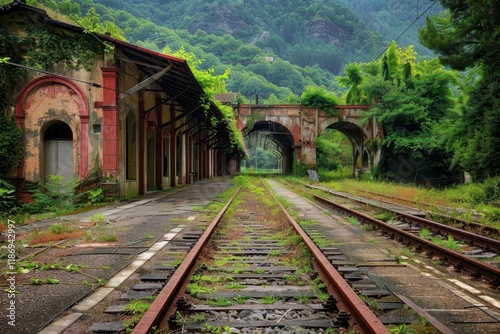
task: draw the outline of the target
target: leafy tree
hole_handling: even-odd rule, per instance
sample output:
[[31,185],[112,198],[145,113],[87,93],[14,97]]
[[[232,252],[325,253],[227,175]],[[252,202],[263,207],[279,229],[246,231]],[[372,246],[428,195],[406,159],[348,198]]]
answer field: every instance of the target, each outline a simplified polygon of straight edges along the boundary
[[345,98],[347,104],[357,104],[361,103],[362,99],[361,92],[358,86],[362,83],[361,69],[359,65],[355,63],[350,63],[345,66],[344,71],[347,77],[339,77],[338,80],[341,85],[345,87],[349,88]]
[[264,102],[265,104],[270,105],[275,105],[283,103],[275,94],[270,94],[270,96]]
[[296,95],[292,93],[290,93],[287,98],[286,101],[286,103],[292,104],[296,104],[298,103],[298,99]]
[[377,64],[349,64],[345,70],[346,76],[337,78],[341,84],[350,88],[346,95],[351,103],[358,101],[374,101],[372,108],[365,113],[365,121],[374,115],[382,125],[384,132],[384,139],[382,143],[385,159],[381,164],[387,169],[393,168],[390,162],[400,159],[411,160],[419,159],[426,162],[417,166],[410,175],[415,178],[423,174],[429,177],[439,174],[445,175],[449,174],[450,160],[444,149],[444,143],[445,137],[438,131],[446,121],[457,117],[455,110],[456,99],[450,87],[459,83],[453,71],[448,71],[436,60],[418,62],[412,47],[404,49],[399,48],[394,44]]
[[249,169],[251,167],[254,171],[260,169],[267,169],[265,170],[275,169],[279,168],[279,160],[276,154],[272,152],[261,147],[253,147],[249,149],[249,154],[247,158],[241,163]]
[[441,4],[448,10],[440,15],[427,20],[425,28],[420,30],[420,37],[424,45],[434,50],[438,53],[443,64],[448,65],[457,70],[473,70],[479,75],[479,79],[466,88],[469,96],[462,100],[461,116],[454,125],[451,132],[448,147],[454,154],[453,161],[458,166],[480,180],[489,176],[500,175],[500,65],[498,49],[500,51],[500,27],[498,23],[498,16],[500,12],[500,3],[495,0],[442,0]]

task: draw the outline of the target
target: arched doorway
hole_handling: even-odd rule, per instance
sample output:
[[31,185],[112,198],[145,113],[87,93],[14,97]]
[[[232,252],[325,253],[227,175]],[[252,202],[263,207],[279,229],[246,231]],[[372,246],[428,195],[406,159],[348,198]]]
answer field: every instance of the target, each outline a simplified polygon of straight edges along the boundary
[[74,175],[73,133],[69,125],[61,121],[56,121],[47,127],[44,133],[44,179],[46,181],[48,176],[57,174],[63,176],[66,181],[73,179]]

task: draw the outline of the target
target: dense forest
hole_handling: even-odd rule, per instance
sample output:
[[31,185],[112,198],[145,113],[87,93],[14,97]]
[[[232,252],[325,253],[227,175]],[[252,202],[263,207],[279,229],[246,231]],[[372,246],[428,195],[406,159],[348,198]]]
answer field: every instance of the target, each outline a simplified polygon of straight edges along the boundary
[[[369,61],[375,58],[397,37],[396,31],[401,32],[409,25],[417,14],[417,6],[411,1],[377,1],[378,5],[371,2],[361,10],[357,8],[348,9],[350,1],[308,1],[290,0],[210,1],[196,0],[174,1],[145,0],[140,2],[128,0],[76,0],[84,14],[93,7],[101,20],[115,23],[128,41],[154,50],[175,52],[182,47],[203,60],[202,68],[213,68],[215,73],[224,73],[228,68],[232,71],[226,85],[229,91],[238,92],[250,100],[258,93],[262,99],[267,99],[271,94],[286,102],[291,93],[299,97],[307,85],[322,85],[333,91],[342,92],[335,78],[347,63],[355,61]],[[422,18],[405,35],[405,41],[417,45],[417,50],[422,50],[422,55],[429,55],[430,51],[419,44],[415,28],[425,22]],[[431,9],[437,13],[441,8],[436,5]],[[50,5],[50,1],[38,1]]]

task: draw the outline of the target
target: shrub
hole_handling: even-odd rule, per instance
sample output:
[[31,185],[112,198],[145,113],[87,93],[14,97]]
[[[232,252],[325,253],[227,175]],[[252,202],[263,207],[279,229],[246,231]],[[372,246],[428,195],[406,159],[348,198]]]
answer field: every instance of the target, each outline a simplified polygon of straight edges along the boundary
[[16,206],[17,202],[17,200],[15,196],[14,197],[15,188],[10,182],[6,180],[0,179],[0,211],[5,212],[11,209]]
[[43,193],[41,188],[32,196],[34,198],[34,202],[26,206],[27,210],[31,213],[56,212],[61,212],[70,210],[74,208],[73,201],[75,196],[75,192],[74,190],[76,182],[74,180],[70,181],[65,181],[63,176],[59,175],[48,175],[48,182],[42,186],[45,190]]
[[329,91],[328,92],[324,86],[317,87],[309,85],[311,86],[307,86],[301,96],[301,103],[305,106],[317,107],[326,111],[327,115],[332,116],[336,116],[337,112],[334,108],[334,106],[338,105],[338,98],[334,92]]

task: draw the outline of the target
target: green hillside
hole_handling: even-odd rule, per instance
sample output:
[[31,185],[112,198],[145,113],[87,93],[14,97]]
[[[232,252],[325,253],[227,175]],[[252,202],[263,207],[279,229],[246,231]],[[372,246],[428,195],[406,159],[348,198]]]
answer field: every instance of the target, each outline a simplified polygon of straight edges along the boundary
[[[91,7],[95,8],[102,21],[113,22],[122,29],[128,41],[151,49],[173,53],[182,47],[204,61],[202,68],[213,68],[216,74],[230,68],[231,75],[227,83],[227,90],[241,93],[251,100],[256,93],[266,100],[272,93],[284,102],[291,93],[299,97],[307,85],[323,85],[341,95],[343,91],[334,78],[342,72],[344,65],[350,62],[365,62],[377,58],[395,36],[396,29],[403,30],[411,20],[411,10],[414,6],[411,1],[396,6],[395,1],[374,1],[369,7],[372,13],[367,10],[361,11],[350,2],[340,0],[336,2],[322,0],[308,1],[291,0],[287,1],[270,0],[226,1],[187,0],[181,1],[144,0],[139,3],[132,0],[76,0],[84,16]],[[417,42],[416,31],[408,39]],[[383,35],[376,31],[378,25],[387,35]],[[371,15],[376,18],[377,24],[367,18]],[[374,7],[375,2],[382,4]]]

